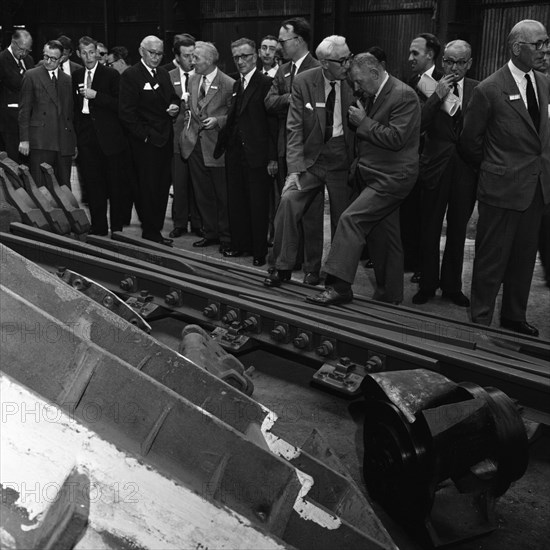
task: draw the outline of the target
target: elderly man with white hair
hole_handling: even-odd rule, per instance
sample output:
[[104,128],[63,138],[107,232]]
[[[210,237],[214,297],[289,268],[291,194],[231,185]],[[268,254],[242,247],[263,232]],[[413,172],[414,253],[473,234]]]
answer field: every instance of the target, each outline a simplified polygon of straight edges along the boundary
[[264,281],[264,285],[271,287],[280,286],[282,282],[290,279],[292,269],[295,264],[299,241],[298,224],[320,188],[327,186],[330,202],[331,225],[334,232],[341,214],[349,206],[352,190],[348,183],[348,170],[354,158],[354,131],[348,124],[347,113],[353,101],[353,92],[346,79],[347,69],[352,56],[343,36],[329,36],[320,43],[315,52],[321,66],[296,75],[293,81],[287,124],[287,151],[286,156],[288,172],[275,220],[275,249],[278,253],[275,259],[275,268]]
[[148,36],[142,40],[139,50],[141,60],[121,74],[119,101],[119,116],[128,133],[130,147],[136,170],[137,179],[134,199],[142,227],[142,238],[170,246],[172,240],[164,238],[161,232],[163,228],[171,179],[171,160],[173,148],[173,125],[172,120],[179,112],[180,99],[174,91],[168,71],[159,67],[163,54],[163,43],[157,36]]

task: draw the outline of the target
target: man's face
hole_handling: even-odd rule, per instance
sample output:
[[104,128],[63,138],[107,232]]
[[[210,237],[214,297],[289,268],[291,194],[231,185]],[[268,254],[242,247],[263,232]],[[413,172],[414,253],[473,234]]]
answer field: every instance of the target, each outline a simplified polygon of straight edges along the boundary
[[324,70],[325,75],[328,80],[343,80],[346,78],[350,60],[351,53],[347,45],[348,44],[336,45],[329,57],[330,58],[321,59],[319,60]]
[[180,46],[180,49],[179,53],[176,57],[178,63],[184,72],[190,72],[193,68],[193,53],[196,47],[192,46]]
[[264,67],[273,67],[275,64],[275,55],[277,47],[277,41],[269,39],[262,40],[262,42],[258,53]]
[[232,53],[233,59],[238,70],[241,75],[246,75],[255,68],[257,60],[257,55],[254,50],[250,45],[246,44],[232,49]]
[[84,64],[87,69],[92,69],[96,65],[97,61],[97,50],[95,44],[90,44],[88,45],[79,45],[79,51],[78,49],[79,56],[82,60]]
[[12,49],[14,56],[18,59],[22,59],[32,51],[32,39],[26,39],[26,40],[22,38],[12,42]]
[[357,67],[352,67],[349,72],[349,76],[355,91],[360,91],[365,93],[370,96],[374,96],[378,90],[379,82],[377,78],[374,78],[375,74],[375,70],[365,66],[361,68]]
[[415,38],[410,45],[408,62],[409,61],[413,74],[421,75],[433,65],[433,51],[426,49],[426,40],[423,38]]
[[284,58],[287,59],[293,59],[300,46],[300,38],[294,33],[292,25],[289,25],[290,30],[284,27],[280,28],[278,40],[283,50]]
[[205,49],[199,47],[194,49],[192,56],[192,65],[195,69],[195,72],[202,75],[207,74],[211,72],[212,62],[211,58],[208,54]]
[[158,67],[162,60],[163,54],[163,42],[147,42],[144,47],[140,47],[139,50],[140,55],[142,58],[144,63],[150,68],[154,68]]
[[43,51],[44,66],[48,71],[52,71],[56,69],[60,65],[62,58],[62,53],[60,50],[48,47],[49,46],[45,45]]
[[548,40],[548,35],[543,25],[533,25],[528,27],[524,30],[522,38],[520,42],[514,44],[513,50],[516,55],[516,61],[519,68],[527,72],[531,69],[540,70],[544,67],[544,57],[547,49],[543,46],[539,51],[534,44]]
[[100,64],[101,64],[105,65],[107,62],[108,52],[106,47],[102,45],[98,45],[96,50],[97,58]]
[[447,48],[445,50],[443,58],[443,70],[445,75],[452,75],[455,82],[459,82],[466,74],[471,67],[472,61],[469,50],[462,46],[455,45]]
[[69,59],[72,53],[72,50],[70,49],[64,49],[62,54],[62,58],[61,63],[63,63]]

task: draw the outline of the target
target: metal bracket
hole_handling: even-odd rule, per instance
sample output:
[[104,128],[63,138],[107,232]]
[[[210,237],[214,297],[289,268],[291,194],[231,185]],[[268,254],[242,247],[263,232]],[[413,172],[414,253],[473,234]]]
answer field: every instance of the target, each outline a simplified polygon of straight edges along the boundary
[[232,351],[238,351],[242,349],[245,344],[249,341],[250,337],[241,334],[242,328],[241,324],[237,322],[233,322],[229,329],[218,327],[213,330],[211,334],[212,338],[216,340],[224,349],[228,349]]
[[364,378],[367,374],[365,367],[351,362],[349,358],[343,357],[336,364],[326,363],[313,375],[313,381],[319,384],[330,388],[347,396],[355,396],[360,394],[360,388]]
[[144,318],[148,318],[159,309],[159,306],[153,303],[153,295],[149,294],[147,290],[141,290],[139,297],[131,297],[126,300],[126,304],[130,307],[136,312]]

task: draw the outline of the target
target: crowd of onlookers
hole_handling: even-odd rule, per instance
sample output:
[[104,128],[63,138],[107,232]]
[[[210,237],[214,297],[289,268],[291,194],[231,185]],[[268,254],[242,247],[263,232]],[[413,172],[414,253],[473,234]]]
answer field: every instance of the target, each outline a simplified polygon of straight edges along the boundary
[[[304,18],[284,20],[277,35],[265,35],[258,44],[248,38],[238,38],[230,44],[235,70],[228,75],[220,69],[217,46],[184,33],[176,35],[168,53],[162,40],[152,34],[141,41],[138,61],[132,64],[126,46],[108,47],[86,35],[75,46],[66,35],[45,42],[38,65],[31,56],[32,36],[25,30],[15,31],[10,46],[0,53],[0,146],[16,162],[27,162],[38,185],[44,184],[40,163],[50,163],[60,184],[70,186],[71,162],[76,159],[83,196],[90,209],[91,233],[101,235],[123,230],[135,206],[144,238],[167,245],[188,232],[196,233],[195,249],[216,245],[225,257],[250,256],[255,267],[271,263],[264,285],[275,288],[290,279],[292,271],[303,267],[305,283],[316,285],[324,279],[325,290],[307,300],[324,306],[351,302],[353,281],[360,259],[375,270],[375,299],[396,304],[402,302],[405,270],[419,286],[412,303],[425,304],[441,289],[442,297],[460,307],[470,307],[473,322],[490,325],[498,292],[503,285],[501,326],[524,334],[539,335],[525,318],[537,249],[549,276],[550,130],[550,50],[546,28],[537,21],[525,20],[515,24],[508,37],[509,62],[481,83],[467,76],[473,61],[471,45],[459,38],[444,45],[430,32],[414,36],[409,48],[410,78],[406,84],[391,75],[391,62],[378,46],[353,55],[343,36],[328,36],[310,53],[311,28]],[[479,213],[471,297],[462,290],[462,271],[466,230],[477,199]],[[322,266],[325,190],[329,196],[331,249]],[[163,233],[170,188],[173,194],[171,218],[173,226],[167,238]],[[446,217],[445,248],[440,258],[440,238]]]

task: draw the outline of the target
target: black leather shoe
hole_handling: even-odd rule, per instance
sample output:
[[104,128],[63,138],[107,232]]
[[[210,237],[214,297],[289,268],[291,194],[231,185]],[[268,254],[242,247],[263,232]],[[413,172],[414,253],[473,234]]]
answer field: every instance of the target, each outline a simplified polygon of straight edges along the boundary
[[198,241],[193,242],[193,247],[197,247],[199,248],[206,247],[212,245],[218,244],[220,243],[219,239],[215,239],[203,238]]
[[172,238],[177,238],[185,234],[187,234],[187,229],[185,228],[180,227],[176,227],[169,233],[169,237]]
[[243,255],[243,252],[238,250],[234,250],[230,248],[224,250],[223,255],[225,257],[239,257]]
[[310,296],[306,297],[306,301],[312,303],[323,306],[337,305],[351,302],[353,298],[353,293],[350,289],[344,293],[340,293],[336,291],[333,287],[328,287],[322,292],[314,296]]
[[254,257],[253,260],[253,265],[259,267],[260,267],[266,264],[266,257],[264,256],[262,257]]
[[166,238],[162,238],[160,242],[159,240],[160,244],[162,244],[171,247],[173,247],[173,239]]
[[470,301],[461,291],[451,292],[442,291],[442,297],[449,300],[459,307],[470,307]]
[[424,304],[428,302],[429,300],[435,296],[435,292],[431,291],[420,290],[413,296],[412,300],[412,303],[417,304]]
[[410,282],[415,283],[420,283],[421,276],[421,272],[417,271],[413,273],[413,274],[411,277]]
[[268,277],[265,278],[263,282],[264,286],[271,287],[280,287],[282,283],[291,279],[291,270],[279,270],[275,269],[270,273]]
[[314,272],[307,272],[305,276],[302,283],[315,286],[319,285],[320,282],[320,278],[318,273]]
[[502,328],[530,336],[537,337],[539,336],[539,332],[537,328],[530,324],[525,321],[515,321],[502,318],[500,322]]

